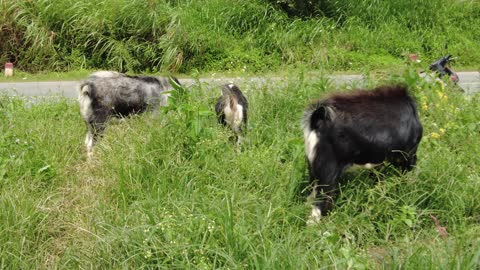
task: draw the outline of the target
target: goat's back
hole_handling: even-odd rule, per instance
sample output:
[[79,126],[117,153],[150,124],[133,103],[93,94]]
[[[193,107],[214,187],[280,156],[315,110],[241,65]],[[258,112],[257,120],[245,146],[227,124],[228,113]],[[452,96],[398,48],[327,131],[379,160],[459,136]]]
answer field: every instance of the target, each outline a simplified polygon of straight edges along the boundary
[[354,157],[356,153],[363,153],[367,156],[378,156],[378,159],[382,159],[390,152],[396,149],[404,151],[409,151],[417,146],[421,138],[423,130],[418,115],[414,100],[409,96],[407,88],[403,86],[384,86],[369,90],[358,90],[351,93],[335,94],[314,103],[306,110],[304,121],[304,129],[315,130],[322,140],[328,140],[337,150],[338,156]]

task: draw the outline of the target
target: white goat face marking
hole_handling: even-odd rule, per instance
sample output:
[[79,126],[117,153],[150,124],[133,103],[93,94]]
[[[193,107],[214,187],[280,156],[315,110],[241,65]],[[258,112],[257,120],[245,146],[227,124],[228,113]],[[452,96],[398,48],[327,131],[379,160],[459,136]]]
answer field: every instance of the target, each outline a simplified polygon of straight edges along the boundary
[[321,219],[321,210],[317,207],[316,206],[312,206],[312,211],[310,216],[308,220],[307,221],[307,225],[311,225],[319,223]]
[[112,71],[98,71],[91,74],[91,76],[93,76],[103,78],[109,78],[116,77],[120,75],[120,73]]
[[306,129],[305,131],[304,129],[305,149],[306,153],[309,163],[313,163],[315,156],[315,148],[319,141],[319,139],[315,131],[309,130],[311,129]]

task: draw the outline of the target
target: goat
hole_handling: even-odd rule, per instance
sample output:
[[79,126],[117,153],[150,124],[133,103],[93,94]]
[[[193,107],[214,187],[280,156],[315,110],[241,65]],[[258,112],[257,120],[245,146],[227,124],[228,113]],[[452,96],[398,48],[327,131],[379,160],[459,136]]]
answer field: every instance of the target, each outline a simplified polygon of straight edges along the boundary
[[221,90],[222,96],[219,97],[215,106],[215,110],[218,118],[218,122],[223,125],[229,127],[233,132],[238,144],[240,144],[243,136],[244,136],[247,123],[247,116],[248,104],[247,100],[238,87],[232,83],[224,85],[221,85]]
[[415,166],[417,158],[416,153],[421,139],[423,130],[414,100],[409,96],[407,87],[399,85],[378,87],[370,91],[366,90],[360,90],[347,94],[335,94],[331,96],[317,101],[310,105],[305,111],[302,124],[304,135],[305,148],[313,199],[321,194],[323,198],[314,202],[311,216],[309,221],[318,221],[322,215],[325,215],[333,203],[332,197],[337,187],[337,182],[339,177],[345,169],[354,164],[365,165],[366,167],[387,161],[404,171],[409,171]]
[[[132,76],[112,71],[97,71],[92,74],[78,86],[80,111],[87,128],[85,143],[88,155],[91,156],[93,152],[93,147],[96,143],[99,135],[103,133],[109,118],[114,117],[123,117],[132,114],[139,114],[144,112],[148,109],[155,109],[161,106],[167,106],[169,94],[163,92],[173,90],[168,78],[162,77],[138,76]],[[172,79],[179,84],[177,78]]]

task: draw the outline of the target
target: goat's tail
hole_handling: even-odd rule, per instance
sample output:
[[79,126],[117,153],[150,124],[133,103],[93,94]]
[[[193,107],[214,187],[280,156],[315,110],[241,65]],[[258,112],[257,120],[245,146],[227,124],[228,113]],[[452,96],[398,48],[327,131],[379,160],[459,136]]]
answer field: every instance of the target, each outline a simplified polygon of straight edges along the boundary
[[91,96],[91,87],[89,83],[83,83],[78,86],[79,97]]
[[304,115],[302,121],[302,125],[304,129],[315,130],[319,128],[321,124],[327,121],[331,121],[335,117],[335,113],[334,108],[330,105],[325,104],[321,102],[317,102],[312,104],[305,110]]
[[78,92],[79,94],[78,99],[80,106],[80,111],[83,118],[87,121],[86,119],[87,119],[91,116],[92,112],[92,107],[91,109],[92,101],[91,95],[92,93],[92,86],[88,83],[83,83],[78,86]]

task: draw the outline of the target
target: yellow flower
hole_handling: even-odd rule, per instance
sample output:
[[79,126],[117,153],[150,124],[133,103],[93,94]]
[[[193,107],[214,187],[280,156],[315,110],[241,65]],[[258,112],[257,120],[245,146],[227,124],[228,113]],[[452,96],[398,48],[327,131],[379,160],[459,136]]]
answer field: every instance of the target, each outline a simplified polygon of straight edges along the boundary
[[440,134],[436,133],[437,132],[432,132],[430,135],[431,138],[436,139],[440,138]]
[[443,93],[439,91],[437,91],[437,93],[440,99],[446,101],[448,100],[448,96]]
[[442,92],[445,88],[445,84],[441,79],[437,78],[435,81],[435,83],[439,84],[442,90]]
[[422,104],[422,110],[427,110],[428,108],[428,106],[426,102],[424,101]]
[[444,128],[440,128],[439,131],[440,135],[444,135],[446,131]]

